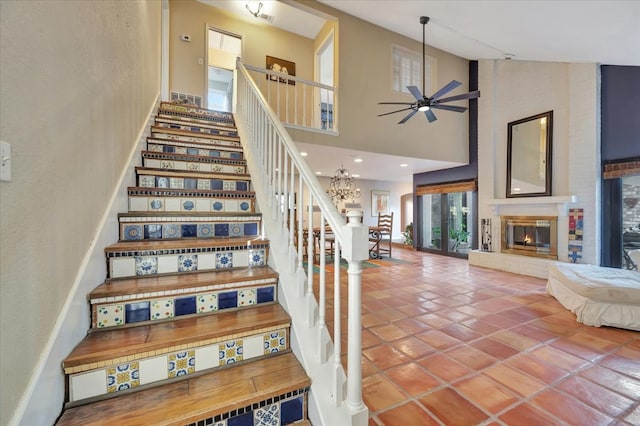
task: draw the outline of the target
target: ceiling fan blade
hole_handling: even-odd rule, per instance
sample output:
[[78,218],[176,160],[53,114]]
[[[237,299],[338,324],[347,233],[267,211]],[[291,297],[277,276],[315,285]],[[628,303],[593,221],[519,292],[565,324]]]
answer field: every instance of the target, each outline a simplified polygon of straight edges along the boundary
[[415,109],[400,121],[399,120],[398,124],[403,124],[416,114],[418,111],[419,110]]
[[436,100],[440,97],[463,84],[457,80],[453,80],[450,82],[435,93],[429,98],[435,100]]
[[379,113],[378,117],[384,116],[392,114],[399,112],[405,111],[413,108],[411,108],[411,107],[409,108],[405,108],[389,112],[380,114]]
[[456,106],[442,105],[434,105],[430,108],[459,112],[463,112],[467,110],[467,108],[465,107]]
[[418,101],[422,101],[424,98],[423,94],[420,91],[417,86],[407,86],[407,88],[410,92]]
[[415,104],[415,102],[379,102],[378,105],[411,105]]
[[474,99],[479,97],[480,95],[480,91],[474,91],[464,94],[457,95],[445,98],[439,99],[436,101],[439,103],[444,103],[459,100],[470,99]]
[[437,120],[437,118],[431,109],[424,111],[426,117],[429,122],[429,123],[433,122]]

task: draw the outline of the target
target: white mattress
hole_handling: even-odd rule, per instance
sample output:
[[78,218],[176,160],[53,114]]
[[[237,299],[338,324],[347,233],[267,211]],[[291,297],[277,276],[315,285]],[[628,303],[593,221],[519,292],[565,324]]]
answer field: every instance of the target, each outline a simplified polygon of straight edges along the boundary
[[549,267],[549,278],[547,284],[547,292],[553,296],[564,306],[576,314],[577,321],[592,326],[610,326],[640,331],[640,276],[639,272],[581,264],[558,263]]

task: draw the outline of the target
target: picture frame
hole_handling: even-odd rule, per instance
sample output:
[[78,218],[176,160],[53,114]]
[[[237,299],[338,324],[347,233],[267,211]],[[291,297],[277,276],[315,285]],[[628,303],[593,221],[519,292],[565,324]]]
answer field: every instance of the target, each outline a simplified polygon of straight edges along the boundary
[[[296,77],[296,64],[293,62],[278,58],[267,55],[266,58],[266,68],[271,71],[273,71],[292,76]],[[295,80],[291,80],[284,77],[277,77],[267,73],[266,78],[272,81],[278,81],[282,83],[287,83],[291,85],[295,85]]]
[[379,213],[385,214],[389,214],[389,201],[390,191],[382,190],[371,190],[371,217],[377,217]]

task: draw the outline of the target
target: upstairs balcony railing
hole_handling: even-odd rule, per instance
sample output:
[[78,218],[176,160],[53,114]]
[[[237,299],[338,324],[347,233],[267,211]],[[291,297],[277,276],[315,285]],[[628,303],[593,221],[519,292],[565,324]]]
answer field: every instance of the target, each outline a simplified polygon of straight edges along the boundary
[[335,110],[337,103],[335,89],[331,86],[307,80],[286,74],[245,64],[242,64],[262,94],[266,102],[271,108],[280,122],[287,127],[332,134],[338,131]]
[[[348,222],[341,216],[319,183],[315,175],[304,160],[280,119],[283,111],[278,112],[264,94],[246,66],[237,61],[237,102],[236,121],[241,137],[258,204],[263,217],[264,234],[271,242],[270,262],[274,262],[280,276],[280,300],[292,317],[292,345],[312,380],[311,393],[316,403],[318,412],[310,405],[310,418],[317,416],[321,424],[367,425],[368,411],[362,400],[361,337],[361,284],[362,262],[369,257],[368,228],[361,223],[362,211],[348,211]],[[347,324],[347,339],[342,338],[341,295],[342,291],[348,291]],[[333,312],[333,330],[327,329],[328,300]],[[333,277],[327,277],[326,268],[333,262]],[[288,117],[305,117],[306,109],[302,108],[302,114],[294,113]],[[346,373],[342,365],[342,357],[346,354],[347,361]],[[263,75],[258,75],[259,80],[266,79]],[[341,347],[346,339],[347,348]]]

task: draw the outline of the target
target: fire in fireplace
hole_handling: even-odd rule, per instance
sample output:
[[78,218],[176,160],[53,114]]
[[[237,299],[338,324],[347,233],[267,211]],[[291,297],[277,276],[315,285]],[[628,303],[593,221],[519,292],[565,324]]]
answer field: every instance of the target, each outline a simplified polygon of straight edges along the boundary
[[553,216],[501,216],[501,231],[502,237],[501,252],[506,253],[554,259],[557,259],[557,217]]

